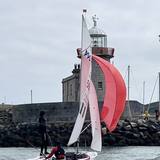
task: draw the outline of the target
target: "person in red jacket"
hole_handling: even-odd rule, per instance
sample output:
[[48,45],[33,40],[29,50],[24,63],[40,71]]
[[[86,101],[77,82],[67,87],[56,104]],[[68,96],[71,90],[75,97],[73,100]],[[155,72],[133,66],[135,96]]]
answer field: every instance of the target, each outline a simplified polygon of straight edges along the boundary
[[56,160],[64,160],[65,155],[65,151],[64,150],[61,146],[60,143],[57,143],[57,146],[52,148],[51,153],[45,158],[47,159],[51,158],[54,154],[56,158]]

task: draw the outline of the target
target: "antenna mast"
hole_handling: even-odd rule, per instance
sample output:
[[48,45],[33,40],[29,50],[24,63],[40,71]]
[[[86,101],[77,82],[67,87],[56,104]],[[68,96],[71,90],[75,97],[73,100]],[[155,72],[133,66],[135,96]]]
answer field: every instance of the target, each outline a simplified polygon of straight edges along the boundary
[[130,99],[130,65],[128,65],[128,109],[129,119],[132,120],[132,115],[130,105],[130,101],[129,103]]
[[[159,77],[159,108],[158,106],[159,112],[159,119],[160,117],[160,72],[158,73]],[[159,39],[159,43],[160,41],[160,35],[158,35]]]
[[143,81],[143,113],[144,115],[145,107],[145,81]]
[[33,101],[33,97],[32,90],[30,90],[31,98],[31,105]]

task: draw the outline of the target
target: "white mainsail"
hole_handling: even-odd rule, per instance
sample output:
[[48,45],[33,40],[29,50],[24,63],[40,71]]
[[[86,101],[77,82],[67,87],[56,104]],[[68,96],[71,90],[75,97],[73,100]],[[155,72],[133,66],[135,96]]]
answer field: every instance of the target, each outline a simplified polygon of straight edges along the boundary
[[87,86],[90,82],[89,83],[90,79],[89,77],[90,67],[90,63],[86,57],[82,55],[81,58],[81,88],[80,105],[78,116],[75,123],[70,139],[68,143],[68,145],[70,145],[77,141],[81,132],[84,122],[86,114],[88,107],[88,100],[89,88]]
[[78,140],[80,134],[83,126],[86,115],[87,110],[89,104],[91,121],[92,129],[92,137],[91,148],[97,151],[101,151],[102,144],[101,135],[101,129],[99,112],[97,98],[96,92],[93,84],[91,80],[91,75],[92,65],[91,60],[92,62],[91,50],[91,46],[90,48],[91,42],[91,40],[89,32],[84,18],[82,14],[82,42],[81,46],[82,50],[81,57],[81,71],[80,90],[80,107],[77,119],[76,120],[68,145],[71,145]]
[[91,75],[91,55],[90,57],[91,50],[90,46],[91,42],[91,40],[86,23],[83,14],[82,17],[82,47],[81,64],[81,71],[80,88],[80,106],[78,116],[75,123],[70,139],[68,143],[68,145],[70,145],[77,141],[81,132],[84,122],[86,114],[88,108],[88,104],[89,96],[88,98],[89,92],[89,87]]
[[91,81],[90,85],[89,102],[90,115],[91,119],[92,129],[92,137],[91,148],[97,151],[101,151],[102,147],[102,143],[101,128],[100,117],[98,105],[96,91],[92,81]]

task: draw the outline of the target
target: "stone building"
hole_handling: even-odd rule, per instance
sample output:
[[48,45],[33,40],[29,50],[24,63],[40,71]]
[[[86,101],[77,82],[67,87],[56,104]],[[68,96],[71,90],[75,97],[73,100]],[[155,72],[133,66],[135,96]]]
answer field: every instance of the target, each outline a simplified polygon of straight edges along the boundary
[[[114,55],[114,49],[112,48],[107,47],[107,36],[105,32],[97,27],[97,19],[95,15],[93,18],[93,26],[89,31],[92,42],[92,54],[94,54],[110,62],[110,60]],[[62,80],[63,99],[63,102],[78,102],[79,100],[80,73],[80,65],[75,65],[71,76],[67,77]],[[98,100],[99,102],[103,101],[104,94],[105,90],[104,91],[105,87],[104,78],[101,70],[94,60],[92,62],[92,80],[96,89]]]

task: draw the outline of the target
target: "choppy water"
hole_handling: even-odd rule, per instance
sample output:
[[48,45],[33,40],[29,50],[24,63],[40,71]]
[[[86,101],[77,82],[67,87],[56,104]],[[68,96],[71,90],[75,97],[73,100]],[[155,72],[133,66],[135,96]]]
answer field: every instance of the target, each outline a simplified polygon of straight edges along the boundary
[[[101,153],[100,152],[96,160],[160,160],[160,147],[145,147],[137,146],[139,147],[134,146],[136,147],[109,147],[103,148],[103,149]],[[0,160],[26,160],[30,158],[37,157],[39,154],[39,149],[29,148],[0,148]],[[71,148],[67,148],[64,150],[68,151],[72,151],[75,149]],[[81,149],[83,150],[82,147]]]

